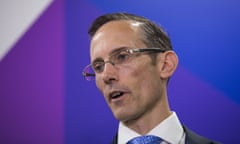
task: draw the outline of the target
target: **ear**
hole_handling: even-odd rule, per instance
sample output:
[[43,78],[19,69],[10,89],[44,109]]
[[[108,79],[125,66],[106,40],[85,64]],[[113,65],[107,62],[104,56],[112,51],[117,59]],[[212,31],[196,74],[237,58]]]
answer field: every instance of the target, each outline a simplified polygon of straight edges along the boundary
[[163,53],[162,54],[160,59],[160,63],[162,64],[159,65],[160,75],[161,78],[166,79],[172,76],[176,69],[178,64],[178,58],[177,54],[173,51],[167,51]]

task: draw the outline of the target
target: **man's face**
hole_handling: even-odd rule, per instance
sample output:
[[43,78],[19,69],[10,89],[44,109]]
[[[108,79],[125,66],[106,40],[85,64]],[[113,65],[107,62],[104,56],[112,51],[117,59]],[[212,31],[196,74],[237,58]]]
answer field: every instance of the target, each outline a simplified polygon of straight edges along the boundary
[[[159,70],[160,64],[153,65],[152,61],[150,56],[146,54],[141,54],[136,56],[130,61],[126,64],[122,65],[112,65],[110,62],[105,64],[104,72],[96,74],[96,84],[100,91],[102,92],[107,103],[111,109],[115,117],[122,122],[126,122],[137,119],[142,116],[150,114],[155,108],[160,106],[161,102],[161,97],[164,85],[163,87],[162,81],[159,74]],[[146,48],[146,45],[141,41],[139,31],[139,24],[131,22],[123,21],[113,21],[115,22],[110,22],[102,26],[96,33],[92,39],[91,44],[91,50],[90,50],[92,62],[98,59],[103,59],[104,61],[108,61],[109,56],[113,51],[122,47],[137,48]]]

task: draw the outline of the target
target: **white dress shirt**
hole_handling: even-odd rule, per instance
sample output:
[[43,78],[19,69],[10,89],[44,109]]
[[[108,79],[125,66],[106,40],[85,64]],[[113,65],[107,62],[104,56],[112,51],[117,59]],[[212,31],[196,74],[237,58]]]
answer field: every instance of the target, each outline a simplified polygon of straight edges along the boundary
[[[164,141],[160,143],[162,144],[184,144],[185,142],[185,134],[182,126],[175,112],[171,112],[173,113],[163,121],[150,131],[147,135],[154,135],[159,137]],[[125,144],[131,139],[136,137],[141,136],[141,135],[130,129],[120,122],[119,124],[118,135],[118,144]]]

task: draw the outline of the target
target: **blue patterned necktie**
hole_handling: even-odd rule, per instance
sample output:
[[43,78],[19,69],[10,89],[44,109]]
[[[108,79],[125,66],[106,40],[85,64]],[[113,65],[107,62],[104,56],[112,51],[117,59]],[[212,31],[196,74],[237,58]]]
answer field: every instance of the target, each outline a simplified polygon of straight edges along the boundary
[[160,138],[156,136],[151,135],[147,135],[145,136],[141,136],[134,138],[127,142],[127,144],[160,144],[161,140],[162,142],[161,138]]

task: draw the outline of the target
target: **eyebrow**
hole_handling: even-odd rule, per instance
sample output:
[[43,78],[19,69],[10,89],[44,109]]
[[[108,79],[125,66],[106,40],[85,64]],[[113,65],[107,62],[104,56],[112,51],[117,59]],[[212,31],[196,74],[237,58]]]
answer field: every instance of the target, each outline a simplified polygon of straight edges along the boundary
[[[130,47],[124,46],[120,47],[119,47],[111,51],[108,56],[110,56],[115,54],[119,52],[120,51],[127,49],[131,48]],[[96,58],[90,63],[93,64],[97,62],[102,62],[105,60],[103,58],[99,57]]]

